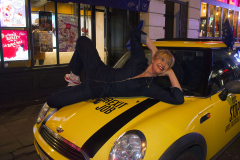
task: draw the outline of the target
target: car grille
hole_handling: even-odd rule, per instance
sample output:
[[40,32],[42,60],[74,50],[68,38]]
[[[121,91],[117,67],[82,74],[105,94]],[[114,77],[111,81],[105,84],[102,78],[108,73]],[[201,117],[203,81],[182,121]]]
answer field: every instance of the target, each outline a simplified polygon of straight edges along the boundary
[[85,152],[77,146],[65,139],[60,136],[44,125],[42,125],[42,127],[40,129],[40,133],[44,140],[55,150],[67,158],[73,160],[89,160],[89,159]]

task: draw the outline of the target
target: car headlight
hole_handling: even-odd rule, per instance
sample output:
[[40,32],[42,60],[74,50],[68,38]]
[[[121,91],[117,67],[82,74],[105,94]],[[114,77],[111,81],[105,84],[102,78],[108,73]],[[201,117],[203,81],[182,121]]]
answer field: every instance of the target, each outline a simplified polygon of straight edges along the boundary
[[41,109],[38,116],[37,120],[37,124],[40,124],[38,123],[42,122],[43,118],[44,119],[50,108],[47,104],[46,102]]
[[146,149],[146,139],[143,133],[137,130],[132,130],[125,133],[118,138],[114,144],[112,148],[109,156],[109,160],[142,160],[144,157]]

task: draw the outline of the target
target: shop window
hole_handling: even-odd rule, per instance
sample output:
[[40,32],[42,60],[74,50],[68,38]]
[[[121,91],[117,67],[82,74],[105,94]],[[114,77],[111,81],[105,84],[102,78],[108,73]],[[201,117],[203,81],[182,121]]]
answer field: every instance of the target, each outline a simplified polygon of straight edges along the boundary
[[25,1],[22,1],[18,3],[16,3],[12,1],[7,1],[7,0],[1,2],[1,28],[2,42],[3,52],[0,57],[3,56],[5,69],[6,68],[11,67],[28,67],[32,64],[31,63],[29,48],[28,44],[29,36],[27,22],[28,18],[26,14],[26,6]]
[[78,30],[78,23],[79,25],[78,18],[78,12],[79,12],[77,3],[73,3],[69,2],[70,3],[58,3],[58,28],[59,32],[58,34],[59,52],[59,56],[60,64],[62,64],[69,63],[73,54],[75,50],[77,39],[79,37]]
[[207,8],[207,4],[202,2],[201,3],[201,16],[200,31],[200,37],[206,37],[207,35],[207,31],[206,33],[207,29],[207,20],[206,22],[207,18],[207,13],[208,9]]
[[[222,28],[223,28],[226,18],[228,18],[228,10],[229,9],[223,8],[223,15],[222,19],[223,17],[222,22]],[[221,32],[222,32],[222,31],[221,30]],[[221,35],[222,35],[222,34],[221,33]]]
[[222,8],[217,6],[216,18],[215,25],[215,37],[221,37],[220,32],[221,34],[220,30],[221,32],[221,28],[222,14]]
[[238,13],[239,12],[235,11],[234,16],[234,30],[233,28],[234,32],[234,37],[237,37],[237,28],[238,24],[237,26],[238,22]]
[[233,23],[234,11],[229,9],[229,15],[228,16],[231,27],[233,27]]
[[53,2],[47,2],[44,6],[33,8],[32,6],[31,11],[32,28],[33,44],[33,50],[34,66],[45,65],[50,65],[57,64],[56,51],[56,42],[55,21],[55,3]]
[[[237,30],[237,38],[239,38],[240,38],[240,12],[238,12],[239,16],[238,14],[238,20],[237,25],[238,23],[237,27],[238,25]],[[240,42],[240,40],[239,39],[236,41]]]
[[207,37],[213,37],[214,31],[214,27],[215,23],[214,25],[215,19],[215,6],[211,5],[209,5],[209,14],[208,15],[209,19],[208,24],[208,28]]

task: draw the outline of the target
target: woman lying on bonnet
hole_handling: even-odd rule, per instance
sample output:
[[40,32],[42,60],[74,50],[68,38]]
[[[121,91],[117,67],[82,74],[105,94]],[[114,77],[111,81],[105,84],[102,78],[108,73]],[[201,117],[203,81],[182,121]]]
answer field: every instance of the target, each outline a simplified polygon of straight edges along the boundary
[[[154,44],[144,32],[137,28],[134,28],[131,33],[131,56],[128,62],[122,67],[124,68],[115,69],[105,65],[101,60],[95,46],[94,45],[91,40],[83,36],[78,38],[75,51],[69,65],[71,73],[65,75],[65,80],[69,82],[69,86],[62,90],[51,95],[46,103],[51,107],[58,108],[94,98],[98,98],[98,100],[94,102],[97,103],[101,97],[118,97],[141,96],[150,97],[171,104],[180,104],[184,103],[184,98],[182,90],[177,78],[176,78],[175,74],[171,68],[173,67],[175,60],[172,54],[167,50],[158,50]],[[167,90],[161,87],[155,82],[157,76],[168,76],[171,82],[172,86],[170,90]],[[143,49],[142,44],[145,44],[151,50],[152,56],[152,63],[149,65]],[[81,83],[79,77],[81,70],[84,68],[86,72],[86,79]]]

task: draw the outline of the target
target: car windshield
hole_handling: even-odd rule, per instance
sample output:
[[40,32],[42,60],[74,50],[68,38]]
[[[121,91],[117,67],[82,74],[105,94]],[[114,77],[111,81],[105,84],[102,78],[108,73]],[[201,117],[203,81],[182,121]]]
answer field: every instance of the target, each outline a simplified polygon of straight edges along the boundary
[[[176,75],[179,81],[184,92],[185,96],[202,96],[201,94],[202,88],[202,84],[203,80],[202,80],[204,72],[204,54],[203,50],[191,50],[184,48],[186,49],[172,49],[168,48],[175,58],[175,64],[172,68]],[[121,68],[127,61],[130,58],[131,54],[129,50],[128,52],[124,54],[120,60],[115,64],[114,68]],[[171,85],[170,81],[168,77],[158,77],[157,81],[160,86],[165,87],[170,87]],[[149,65],[151,62],[151,53],[149,49],[145,49],[145,53]]]
[[[183,90],[186,96],[201,96],[201,92],[202,80],[204,72],[204,55],[203,51],[193,50],[181,50],[169,49],[172,54],[174,55],[175,59],[175,63],[172,69],[176,75]],[[172,86],[168,77],[158,77],[158,79],[159,85],[166,86]]]
[[215,49],[217,50],[213,50],[213,63],[211,79],[211,85],[212,93],[218,92],[221,88],[222,89],[227,82],[239,79],[240,77],[240,64],[239,66],[240,58],[240,53],[238,49],[232,51],[220,49]]

